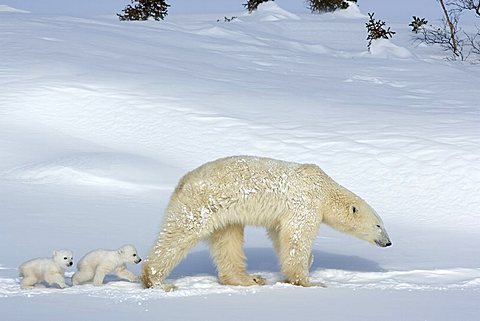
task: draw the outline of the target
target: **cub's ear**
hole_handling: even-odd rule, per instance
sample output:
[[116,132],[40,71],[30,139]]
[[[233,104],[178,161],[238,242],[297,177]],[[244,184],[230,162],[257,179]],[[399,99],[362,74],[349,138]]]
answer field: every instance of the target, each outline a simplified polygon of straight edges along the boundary
[[121,248],[117,250],[117,253],[122,255],[123,253],[124,255],[124,250],[125,249]]
[[53,256],[56,256],[57,255],[57,251],[55,249],[53,252]]

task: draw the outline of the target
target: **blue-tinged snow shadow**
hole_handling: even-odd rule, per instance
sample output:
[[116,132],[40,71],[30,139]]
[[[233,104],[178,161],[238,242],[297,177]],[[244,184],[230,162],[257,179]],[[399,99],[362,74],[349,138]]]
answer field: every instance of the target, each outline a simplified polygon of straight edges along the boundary
[[[348,271],[367,272],[382,272],[386,271],[377,262],[356,256],[343,255],[330,253],[322,251],[314,250],[313,253],[315,258],[310,271],[326,269],[335,269]],[[204,250],[190,253],[174,270],[168,278],[177,278],[187,276],[192,276],[201,274],[212,275],[217,275],[215,266],[212,261],[209,251]],[[276,254],[272,248],[246,248],[245,253],[247,257],[247,267],[248,271],[256,271],[279,272],[280,268]]]

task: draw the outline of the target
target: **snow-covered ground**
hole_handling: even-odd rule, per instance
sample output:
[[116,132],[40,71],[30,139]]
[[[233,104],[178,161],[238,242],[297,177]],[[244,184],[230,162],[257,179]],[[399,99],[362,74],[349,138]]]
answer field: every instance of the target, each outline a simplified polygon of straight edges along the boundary
[[[371,54],[366,50],[365,15],[356,8],[336,14],[315,15],[286,11],[274,3],[265,4],[255,13],[169,15],[164,22],[118,22],[115,17],[78,17],[40,14],[9,3],[0,6],[0,307],[2,320],[201,320],[450,320],[477,320],[480,312],[480,234],[480,110],[479,95],[480,66],[446,61],[442,50],[413,43],[407,21],[391,25],[397,33],[393,40],[374,43]],[[41,288],[30,291],[20,290],[16,267],[26,259],[50,255],[53,249],[72,248],[77,260],[91,248],[116,248],[125,243],[133,243],[145,257],[157,234],[163,210],[178,179],[187,171],[215,158],[238,154],[248,154],[318,164],[333,178],[368,201],[383,218],[394,246],[382,249],[323,227],[315,243],[315,261],[310,272],[313,281],[326,281],[328,288],[299,288],[284,284],[270,242],[261,228],[248,228],[245,244],[249,270],[267,277],[268,286],[245,288],[219,285],[205,244],[199,245],[169,276],[179,287],[179,291],[143,290],[141,286],[110,277],[104,287],[78,286],[65,289]],[[222,22],[225,16],[239,16],[233,22]],[[67,271],[67,284],[73,271]]]

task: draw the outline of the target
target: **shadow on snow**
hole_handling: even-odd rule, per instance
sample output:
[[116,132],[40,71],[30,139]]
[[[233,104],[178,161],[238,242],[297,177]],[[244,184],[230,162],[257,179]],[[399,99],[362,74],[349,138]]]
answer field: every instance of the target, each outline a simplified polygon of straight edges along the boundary
[[[326,269],[334,269],[350,271],[367,272],[383,272],[387,271],[376,262],[356,256],[343,255],[314,250],[314,261],[310,270],[311,271]],[[215,265],[213,263],[208,250],[204,250],[190,253],[174,270],[169,277],[174,279],[186,276],[192,276],[200,274],[204,274],[217,276]],[[245,253],[247,257],[247,270],[258,272],[264,271],[271,272],[281,272],[276,254],[272,248],[246,248]]]

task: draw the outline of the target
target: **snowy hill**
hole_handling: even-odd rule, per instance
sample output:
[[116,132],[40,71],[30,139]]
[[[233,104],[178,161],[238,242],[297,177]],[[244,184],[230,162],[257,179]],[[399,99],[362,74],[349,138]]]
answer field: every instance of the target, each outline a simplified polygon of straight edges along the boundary
[[[0,194],[2,221],[0,229],[0,307],[6,320],[42,320],[85,320],[85,311],[97,311],[92,320],[170,319],[187,320],[291,320],[295,319],[364,320],[476,320],[480,287],[479,213],[480,201],[480,105],[478,101],[479,66],[445,61],[439,48],[420,46],[412,41],[407,23],[391,26],[397,33],[393,40],[374,43],[370,54],[365,47],[365,15],[356,7],[340,13],[317,15],[294,13],[268,2],[251,15],[238,12],[233,22],[224,22],[221,14],[172,15],[164,22],[119,22],[113,17],[95,18],[37,14],[5,5],[0,6]],[[171,275],[180,290],[168,294],[111,278],[104,287],[78,286],[64,290],[41,288],[26,292],[19,289],[16,269],[21,262],[36,256],[48,256],[54,248],[72,248],[77,260],[88,251],[97,247],[112,248],[132,242],[145,257],[158,231],[164,207],[177,181],[184,173],[207,161],[239,153],[319,164],[331,177],[367,200],[383,218],[394,245],[385,250],[322,227],[315,245],[311,279],[328,283],[328,289],[303,289],[284,284],[270,243],[262,229],[248,229],[245,246],[250,270],[267,277],[268,286],[245,288],[219,285],[205,245],[198,246]]]

